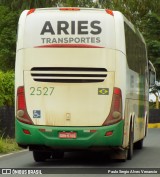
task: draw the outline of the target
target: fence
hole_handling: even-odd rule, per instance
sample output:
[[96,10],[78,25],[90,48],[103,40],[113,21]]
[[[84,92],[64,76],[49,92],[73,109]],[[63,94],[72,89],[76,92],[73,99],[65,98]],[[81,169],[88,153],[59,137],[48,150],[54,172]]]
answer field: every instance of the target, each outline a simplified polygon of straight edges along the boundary
[[160,109],[150,109],[149,118],[149,123],[160,123]]
[[3,138],[7,137],[14,138],[15,136],[15,115],[14,111],[15,113],[14,107],[8,106],[2,106],[4,107],[0,107],[0,137],[2,136]]

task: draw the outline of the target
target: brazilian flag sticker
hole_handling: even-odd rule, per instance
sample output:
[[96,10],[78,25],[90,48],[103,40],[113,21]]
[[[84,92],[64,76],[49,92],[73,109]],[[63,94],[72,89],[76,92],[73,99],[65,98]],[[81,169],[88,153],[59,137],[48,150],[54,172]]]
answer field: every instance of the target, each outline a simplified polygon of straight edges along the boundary
[[98,95],[109,95],[109,88],[98,88]]

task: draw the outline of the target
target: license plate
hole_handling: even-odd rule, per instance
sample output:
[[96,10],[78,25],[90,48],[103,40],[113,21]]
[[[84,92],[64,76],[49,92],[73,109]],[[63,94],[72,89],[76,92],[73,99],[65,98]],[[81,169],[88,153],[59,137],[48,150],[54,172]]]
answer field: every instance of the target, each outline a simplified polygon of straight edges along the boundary
[[59,138],[70,139],[75,139],[77,137],[77,133],[75,132],[59,132]]

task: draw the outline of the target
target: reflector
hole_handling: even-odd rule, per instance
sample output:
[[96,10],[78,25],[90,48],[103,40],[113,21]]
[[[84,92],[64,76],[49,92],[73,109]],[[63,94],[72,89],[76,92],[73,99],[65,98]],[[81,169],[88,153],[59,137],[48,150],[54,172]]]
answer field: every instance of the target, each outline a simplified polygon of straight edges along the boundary
[[29,14],[34,13],[35,9],[30,9],[27,14],[27,15],[31,15]]
[[111,136],[113,133],[113,131],[110,131],[106,132],[105,136]]
[[23,132],[26,134],[31,134],[29,130],[23,129]]
[[109,14],[113,16],[114,16],[113,11],[109,9],[104,10]]

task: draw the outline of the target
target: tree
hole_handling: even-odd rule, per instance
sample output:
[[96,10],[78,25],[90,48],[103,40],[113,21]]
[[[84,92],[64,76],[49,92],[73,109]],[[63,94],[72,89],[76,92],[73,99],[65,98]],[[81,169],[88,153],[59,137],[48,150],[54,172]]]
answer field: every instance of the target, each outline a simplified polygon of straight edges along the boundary
[[13,106],[14,104],[14,73],[13,71],[9,71],[5,72],[0,71],[0,107],[3,106]]
[[157,80],[160,80],[160,16],[158,14],[154,13],[150,13],[146,15],[143,20],[143,24],[142,27],[144,31],[144,36],[146,39],[147,44],[148,48],[148,53],[149,61],[150,59],[153,63],[156,69],[157,73]]
[[75,0],[77,1],[73,0],[66,0],[63,4],[65,5],[63,6],[72,7],[92,7],[94,5],[93,0]]
[[0,15],[1,19],[0,26],[0,70],[7,70],[14,69],[15,58],[16,46],[16,40],[17,26],[19,14],[15,11],[10,11],[10,9],[4,6],[0,6]]
[[24,1],[20,0],[13,0],[12,4],[12,8],[15,9],[19,8],[23,10],[25,9],[38,8],[43,7],[48,3],[50,2],[47,0],[43,1],[45,0],[22,0]]
[[35,8],[39,8],[48,7],[57,6],[59,2],[63,1],[61,0],[0,0],[0,5],[3,5],[8,7],[12,10],[21,10]]

